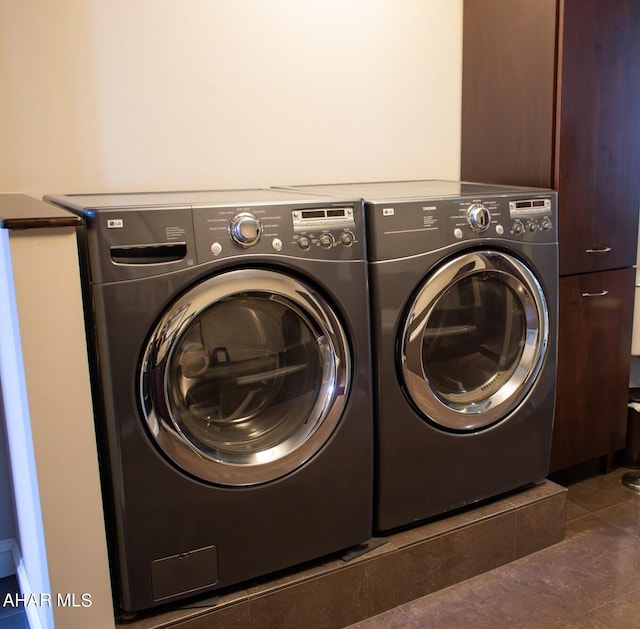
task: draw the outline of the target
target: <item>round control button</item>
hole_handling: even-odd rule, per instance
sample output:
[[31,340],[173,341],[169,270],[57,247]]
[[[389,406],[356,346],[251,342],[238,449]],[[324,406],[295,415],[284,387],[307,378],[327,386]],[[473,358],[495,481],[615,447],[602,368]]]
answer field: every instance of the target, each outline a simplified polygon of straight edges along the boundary
[[298,244],[300,248],[304,250],[308,250],[311,246],[311,243],[310,239],[306,236],[301,236],[298,240]]
[[211,252],[215,255],[219,255],[222,251],[223,249],[222,244],[218,242],[213,242],[215,243],[212,243],[210,248]]
[[542,221],[541,226],[544,231],[548,231],[552,228],[552,224],[551,221],[548,217],[544,217]]
[[279,251],[281,250],[283,245],[282,241],[278,238],[273,238],[272,242],[272,246],[274,250]]
[[328,249],[332,247],[335,241],[333,236],[328,233],[326,233],[321,235],[319,239],[320,245],[324,248]]
[[241,212],[231,219],[228,229],[231,240],[240,247],[247,248],[254,246],[258,243],[262,235],[263,228],[259,219],[249,212]]
[[538,226],[537,222],[533,221],[531,221],[528,226],[529,231],[532,232],[532,233],[537,231],[538,230]]
[[522,234],[525,230],[523,223],[519,220],[515,220],[513,224],[511,232],[514,234],[518,235]]
[[499,235],[503,235],[504,233],[504,228],[501,224],[497,224],[499,225],[496,225],[496,233]]
[[343,245],[348,247],[352,246],[355,240],[355,237],[353,233],[349,231],[344,231],[341,236],[340,240]]
[[460,239],[462,239],[463,235],[463,233],[461,229],[459,228],[455,228],[454,230],[454,234],[455,238]]
[[476,232],[482,232],[489,228],[491,220],[491,215],[488,209],[483,205],[479,203],[474,203],[467,209],[467,221],[471,229]]

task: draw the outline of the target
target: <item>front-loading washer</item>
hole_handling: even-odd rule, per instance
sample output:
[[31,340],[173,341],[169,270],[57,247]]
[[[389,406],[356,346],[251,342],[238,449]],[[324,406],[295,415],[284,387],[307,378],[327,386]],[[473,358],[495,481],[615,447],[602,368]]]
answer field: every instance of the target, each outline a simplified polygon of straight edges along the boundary
[[357,545],[370,539],[372,515],[372,422],[368,293],[362,201],[283,191],[250,189],[146,194],[48,195],[46,200],[72,210],[85,218],[79,233],[97,429],[111,560],[118,608],[133,612],[238,583]]
[[308,192],[358,196],[365,199],[372,306],[376,452],[374,529],[384,531],[413,523],[540,481],[547,476],[554,414],[556,359],[558,268],[557,255],[556,194],[549,190],[449,181],[429,180],[296,187]]

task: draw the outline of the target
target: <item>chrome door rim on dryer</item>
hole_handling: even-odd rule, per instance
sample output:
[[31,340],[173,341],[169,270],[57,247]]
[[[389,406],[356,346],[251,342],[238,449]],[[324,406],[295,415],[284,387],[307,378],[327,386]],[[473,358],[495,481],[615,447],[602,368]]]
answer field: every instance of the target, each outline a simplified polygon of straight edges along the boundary
[[[412,401],[426,418],[442,428],[457,431],[473,431],[488,427],[505,418],[525,397],[533,385],[539,373],[548,343],[549,325],[549,312],[542,288],[532,272],[514,256],[495,250],[479,250],[456,255],[435,269],[423,282],[404,320],[399,360],[405,385]],[[468,387],[469,373],[462,374],[456,365],[456,376],[446,375],[457,384],[457,391],[449,386],[437,386],[444,380],[441,374],[443,362],[434,358],[435,350],[447,342],[449,336],[465,335],[474,325],[443,326],[438,323],[430,327],[441,301],[467,281],[478,281],[478,287],[493,282],[505,290],[505,301],[515,300],[518,312],[505,323],[505,336],[502,351],[496,355],[496,369],[478,377],[471,373],[475,381]],[[521,318],[520,333],[508,334],[514,318]],[[471,344],[469,354],[478,353],[478,348]],[[509,361],[505,362],[505,354],[513,355]]]

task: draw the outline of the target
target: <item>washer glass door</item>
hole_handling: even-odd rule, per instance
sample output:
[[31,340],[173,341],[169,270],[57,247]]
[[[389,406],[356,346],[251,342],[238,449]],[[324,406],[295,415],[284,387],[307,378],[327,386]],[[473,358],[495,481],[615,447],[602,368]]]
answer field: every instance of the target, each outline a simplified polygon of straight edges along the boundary
[[515,257],[498,251],[474,251],[457,256],[435,270],[421,286],[410,308],[401,331],[401,347],[400,366],[405,388],[413,403],[426,418],[443,428],[458,431],[472,431],[487,427],[504,418],[521,402],[534,383],[542,365],[548,341],[549,313],[543,290],[531,270]]
[[273,480],[299,467],[319,450],[331,435],[342,416],[347,399],[351,372],[351,361],[346,335],[333,308],[309,286],[283,273],[253,269],[229,271],[198,284],[171,305],[151,336],[143,357],[140,384],[144,412],[151,434],[163,452],[184,470],[204,480],[225,485],[249,485]]

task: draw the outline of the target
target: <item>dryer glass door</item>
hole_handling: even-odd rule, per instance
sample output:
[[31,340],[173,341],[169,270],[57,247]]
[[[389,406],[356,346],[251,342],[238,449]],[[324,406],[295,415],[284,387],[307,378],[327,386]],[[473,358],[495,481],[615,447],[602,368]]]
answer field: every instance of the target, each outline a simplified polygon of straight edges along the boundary
[[549,313],[543,290],[531,270],[519,260],[507,254],[494,251],[474,251],[457,256],[435,270],[421,286],[410,308],[403,327],[400,360],[405,389],[418,410],[437,426],[457,431],[472,431],[487,427],[504,418],[522,401],[534,383],[542,365],[548,341]]
[[151,434],[165,455],[185,470],[201,479],[224,485],[249,485],[269,481],[291,472],[312,457],[330,437],[342,416],[347,399],[351,374],[351,361],[346,335],[335,312],[325,300],[309,286],[282,273],[253,269],[230,271],[211,278],[192,288],[170,307],[153,332],[144,355],[140,383],[144,411]]

